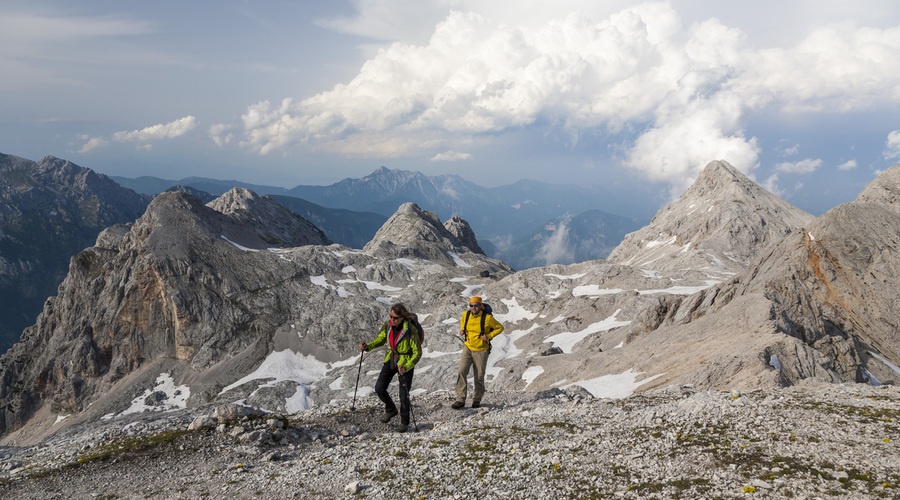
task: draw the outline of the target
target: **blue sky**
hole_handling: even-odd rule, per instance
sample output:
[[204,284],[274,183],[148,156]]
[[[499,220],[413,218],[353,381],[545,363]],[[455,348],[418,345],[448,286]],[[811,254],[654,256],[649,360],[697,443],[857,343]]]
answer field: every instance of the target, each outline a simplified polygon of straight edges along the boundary
[[200,176],[290,187],[300,184],[329,184],[347,177],[363,177],[380,166],[435,174],[453,173],[488,187],[528,178],[557,183],[610,184],[635,192],[635,204],[660,206],[682,192],[710,160],[724,159],[785,200],[815,214],[852,199],[880,171],[900,161],[900,9],[893,0],[805,1],[670,0],[661,2],[400,0],[143,2],[7,0],[0,2],[0,152],[36,159],[54,155],[110,175],[179,178]]

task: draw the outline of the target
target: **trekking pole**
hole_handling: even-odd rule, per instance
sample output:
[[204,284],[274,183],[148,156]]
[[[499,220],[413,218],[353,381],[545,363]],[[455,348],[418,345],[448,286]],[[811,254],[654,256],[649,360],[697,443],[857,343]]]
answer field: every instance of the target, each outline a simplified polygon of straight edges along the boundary
[[355,411],[355,403],[357,392],[360,377],[363,358],[364,351],[360,349],[360,358],[357,377],[354,392],[353,400],[351,406],[351,411]]
[[402,377],[398,378],[402,387],[403,385],[407,391],[408,399],[409,400],[410,414],[414,427],[415,431],[417,432],[419,431],[417,425],[414,415],[413,408],[411,392],[411,388],[403,382]]

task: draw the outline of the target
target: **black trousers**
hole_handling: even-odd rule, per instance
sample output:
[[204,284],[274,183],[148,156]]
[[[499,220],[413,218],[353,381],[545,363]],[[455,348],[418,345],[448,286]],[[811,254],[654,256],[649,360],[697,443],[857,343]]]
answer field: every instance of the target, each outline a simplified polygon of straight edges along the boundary
[[[397,411],[396,405],[388,392],[388,388],[394,376],[398,371],[396,367],[391,367],[392,363],[389,361],[383,364],[374,389],[376,394],[385,405],[385,412]],[[413,378],[413,370],[409,370],[404,374],[399,376],[400,385],[399,389],[401,422],[409,426],[410,418],[410,406],[409,391]]]

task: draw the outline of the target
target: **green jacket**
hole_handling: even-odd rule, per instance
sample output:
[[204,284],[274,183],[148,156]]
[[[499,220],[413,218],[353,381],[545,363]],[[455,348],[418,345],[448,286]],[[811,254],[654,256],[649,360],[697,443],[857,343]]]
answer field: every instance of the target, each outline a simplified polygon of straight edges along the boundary
[[[421,359],[422,354],[421,343],[421,337],[414,325],[407,320],[404,320],[399,340],[396,347],[397,359],[397,367],[402,366],[407,370],[412,370],[417,362]],[[388,341],[389,324],[385,322],[374,340],[366,344],[367,350],[371,350],[387,343]],[[394,351],[388,350],[385,356],[384,362],[386,363],[390,361]]]

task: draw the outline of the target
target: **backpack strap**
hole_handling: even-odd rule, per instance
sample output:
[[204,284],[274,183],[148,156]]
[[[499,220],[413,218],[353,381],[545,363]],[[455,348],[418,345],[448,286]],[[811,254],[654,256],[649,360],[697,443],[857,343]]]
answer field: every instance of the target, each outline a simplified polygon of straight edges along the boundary
[[[489,314],[483,311],[482,312],[480,322],[481,334],[483,335],[485,332],[485,324],[486,316]],[[470,316],[470,312],[468,309],[466,312],[464,323],[467,327]]]

